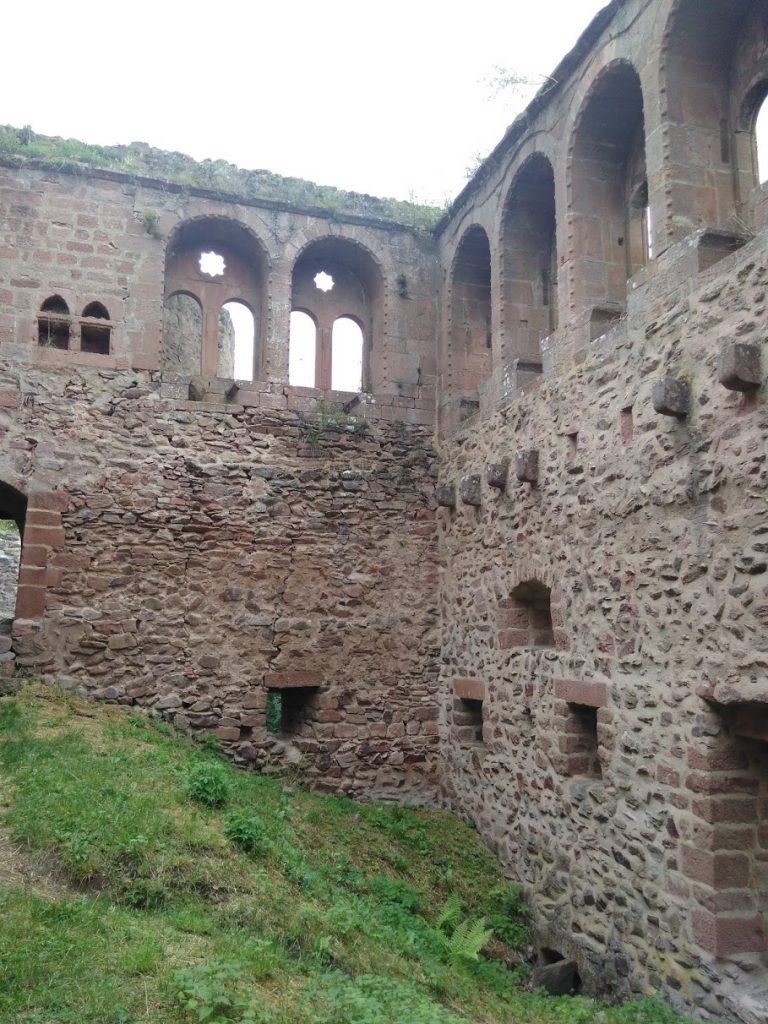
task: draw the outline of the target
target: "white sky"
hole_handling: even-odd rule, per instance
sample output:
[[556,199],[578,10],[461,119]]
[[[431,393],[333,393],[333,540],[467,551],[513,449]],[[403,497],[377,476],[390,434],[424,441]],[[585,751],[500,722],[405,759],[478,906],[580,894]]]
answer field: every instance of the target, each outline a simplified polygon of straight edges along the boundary
[[221,0],[205,3],[194,0],[99,0],[29,0],[4,10],[4,52],[0,68],[1,122],[100,144],[141,141],[201,158],[223,158],[247,168],[259,168],[376,195],[440,203],[455,196],[464,184],[466,169],[494,146],[527,98],[519,94],[492,99],[487,81],[497,65],[540,79],[551,72],[606,0],[478,0],[460,5],[430,0],[392,0],[380,5],[353,0]]

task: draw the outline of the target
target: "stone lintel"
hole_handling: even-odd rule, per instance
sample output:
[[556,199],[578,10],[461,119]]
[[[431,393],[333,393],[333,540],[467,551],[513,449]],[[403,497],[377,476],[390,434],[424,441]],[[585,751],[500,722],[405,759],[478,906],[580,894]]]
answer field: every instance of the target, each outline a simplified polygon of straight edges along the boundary
[[481,701],[485,699],[485,685],[482,680],[475,678],[460,677],[453,680],[453,689],[455,697],[466,700],[474,700]]
[[319,688],[322,684],[322,678],[319,673],[304,671],[282,671],[264,674],[264,685],[269,689],[312,688]]
[[554,683],[554,697],[568,703],[597,708],[605,707],[608,702],[607,684],[603,683],[564,679],[557,679]]

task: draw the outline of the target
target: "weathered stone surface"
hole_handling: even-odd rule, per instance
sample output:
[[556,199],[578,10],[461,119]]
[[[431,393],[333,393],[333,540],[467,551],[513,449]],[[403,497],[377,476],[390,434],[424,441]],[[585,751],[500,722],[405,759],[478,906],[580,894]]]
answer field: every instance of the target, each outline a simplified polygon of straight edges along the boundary
[[479,474],[462,477],[460,489],[460,493],[463,504],[478,507],[481,505],[481,478]]
[[653,386],[652,397],[654,410],[661,415],[679,418],[685,418],[690,413],[691,395],[690,384],[686,381],[668,376],[655,382]]
[[576,961],[564,959],[555,963],[539,966],[534,969],[531,980],[531,984],[534,989],[542,988],[549,994],[555,996],[564,996],[574,994],[578,989],[579,978]]
[[456,498],[455,485],[443,483],[436,486],[436,498],[437,504],[441,507],[452,508],[456,508]]
[[538,482],[539,476],[539,452],[533,448],[517,453],[516,460],[516,476],[519,481],[529,483],[534,485]]
[[491,463],[487,466],[486,477],[489,486],[496,488],[503,491],[506,487],[508,475],[508,461],[496,463]]
[[738,343],[726,343],[721,350],[718,362],[718,380],[722,385],[730,390],[746,392],[758,388],[762,381],[760,347],[754,344]]

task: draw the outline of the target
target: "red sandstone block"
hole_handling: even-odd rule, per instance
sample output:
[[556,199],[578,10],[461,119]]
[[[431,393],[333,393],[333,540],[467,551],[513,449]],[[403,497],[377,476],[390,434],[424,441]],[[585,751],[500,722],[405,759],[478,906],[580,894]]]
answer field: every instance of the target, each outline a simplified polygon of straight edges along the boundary
[[528,630],[513,630],[504,630],[499,632],[498,637],[499,648],[504,650],[516,647],[524,647],[529,645],[530,636]]
[[686,787],[694,792],[703,793],[756,793],[759,785],[757,778],[745,776],[731,776],[719,774],[705,774],[695,773],[688,776],[686,780]]
[[672,769],[661,765],[658,765],[656,769],[656,780],[663,784],[676,787],[680,785],[680,774]]
[[608,703],[607,684],[574,680],[556,679],[554,685],[554,696],[568,703],[597,708],[603,707]]
[[496,620],[498,629],[522,628],[527,630],[529,622],[529,610],[526,608],[502,608],[497,611]]
[[750,883],[750,864],[746,854],[714,853],[688,846],[682,846],[682,871],[689,879],[700,882],[715,889],[738,889],[748,887]]
[[30,493],[29,498],[28,507],[29,511],[38,509],[43,510],[63,512],[66,511],[69,505],[69,497],[65,491],[38,491]]
[[462,677],[453,679],[453,689],[454,695],[458,698],[466,700],[476,700],[481,701],[485,699],[485,685],[482,680],[474,678],[465,678]]
[[20,404],[20,393],[17,391],[4,390],[6,391],[0,391],[0,408],[17,408]]
[[24,536],[24,540],[25,544],[38,545],[45,545],[52,548],[57,548],[64,545],[65,537],[64,531],[62,527],[47,527],[30,525],[25,529]]
[[322,677],[318,673],[303,671],[284,671],[265,674],[264,679],[265,686],[270,689],[285,689],[301,687],[307,687],[314,688],[322,685]]
[[725,958],[740,953],[761,952],[766,949],[766,940],[761,916],[720,918],[704,911],[694,911],[691,916],[694,933],[697,942],[706,950],[719,959]]
[[240,739],[240,729],[231,727],[220,727],[214,730],[216,736],[223,741],[236,741]]
[[61,527],[61,513],[57,511],[51,511],[34,508],[27,510],[25,523],[26,527],[35,526],[42,526]]
[[45,610],[46,592],[44,588],[26,584],[18,587],[15,618],[33,620],[41,618]]
[[745,753],[737,749],[718,749],[702,751],[692,748],[688,750],[687,761],[689,767],[703,771],[728,771],[748,768],[748,761]]
[[748,798],[738,798],[718,797],[710,799],[697,800],[693,802],[692,811],[696,816],[710,823],[753,823],[755,816],[755,800]]
[[754,825],[743,827],[729,827],[698,823],[694,829],[694,842],[697,849],[716,851],[742,851],[751,852],[755,848],[757,837],[757,830]]

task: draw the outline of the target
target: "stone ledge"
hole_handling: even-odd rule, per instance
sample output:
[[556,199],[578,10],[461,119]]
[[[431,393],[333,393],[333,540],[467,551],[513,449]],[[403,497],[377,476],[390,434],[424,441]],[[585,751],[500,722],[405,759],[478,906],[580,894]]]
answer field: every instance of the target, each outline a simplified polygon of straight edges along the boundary
[[453,679],[453,690],[455,697],[466,700],[476,700],[481,701],[485,699],[485,684],[482,680],[475,678],[465,678],[461,677]]
[[557,679],[554,683],[554,697],[568,703],[597,708],[607,707],[608,700],[607,685],[603,683],[598,683],[564,679]]
[[317,673],[302,671],[282,671],[284,672],[268,673],[264,675],[264,685],[269,689],[312,688],[319,688],[322,684],[322,677]]

